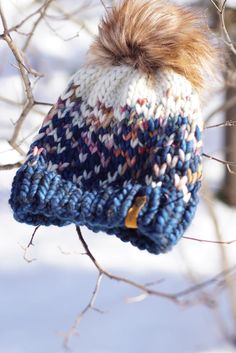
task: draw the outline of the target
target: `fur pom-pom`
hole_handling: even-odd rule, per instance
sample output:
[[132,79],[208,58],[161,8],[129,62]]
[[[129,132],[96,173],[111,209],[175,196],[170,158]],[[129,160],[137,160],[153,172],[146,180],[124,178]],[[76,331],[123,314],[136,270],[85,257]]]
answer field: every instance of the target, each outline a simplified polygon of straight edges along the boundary
[[197,15],[187,8],[169,3],[168,1],[156,0],[123,0],[120,4],[111,9],[102,21],[99,27],[99,33],[88,53],[88,62],[103,65],[129,65],[146,73],[153,74],[160,68],[169,68],[186,77],[193,85],[197,89],[202,88],[207,77],[213,73],[216,66],[217,57],[216,50],[209,37],[209,31],[201,16]]

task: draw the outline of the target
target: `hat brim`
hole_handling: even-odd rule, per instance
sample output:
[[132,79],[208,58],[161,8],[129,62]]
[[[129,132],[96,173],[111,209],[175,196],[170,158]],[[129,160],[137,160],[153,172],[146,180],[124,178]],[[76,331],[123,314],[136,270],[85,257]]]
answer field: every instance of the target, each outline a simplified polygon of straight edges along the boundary
[[[197,192],[200,186],[200,182],[195,183],[191,191],[191,197],[187,205],[183,198],[183,193],[173,188],[166,189],[162,186],[154,188],[129,181],[125,186],[115,185],[108,185],[100,189],[85,189],[63,178],[57,173],[37,163],[33,165],[26,163],[17,172],[13,182],[11,194],[9,202],[14,212],[14,216],[17,221],[36,226],[41,225],[47,226],[51,225],[62,226],[73,223],[77,225],[84,225],[95,232],[101,231],[118,236],[122,241],[129,242],[140,249],[145,249],[154,254],[168,251],[178,240],[183,234],[194,216],[198,200]],[[130,229],[125,226],[125,219],[136,198],[141,195],[146,195],[147,202],[139,213],[137,221],[137,229]]]

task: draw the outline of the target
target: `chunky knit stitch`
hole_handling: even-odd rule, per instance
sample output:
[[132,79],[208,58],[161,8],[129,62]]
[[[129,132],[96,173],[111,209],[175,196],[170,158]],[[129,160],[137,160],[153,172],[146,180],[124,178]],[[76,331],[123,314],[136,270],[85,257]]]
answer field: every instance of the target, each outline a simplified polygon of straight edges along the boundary
[[[198,201],[198,192],[201,182],[202,173],[201,154],[202,145],[201,134],[202,126],[198,96],[191,84],[186,78],[169,69],[159,69],[153,77],[127,65],[113,66],[87,65],[80,69],[70,81],[67,88],[50,111],[30,148],[27,160],[17,172],[14,179],[10,201],[16,220],[34,225],[55,225],[62,226],[72,223],[86,226],[95,232],[101,231],[115,235],[125,242],[129,241],[140,249],[144,249],[156,254],[169,250],[183,234],[193,218]],[[131,211],[139,199],[143,201],[137,213],[136,226],[129,228],[127,218]]]
[[198,202],[198,191],[201,185],[202,171],[201,155],[202,151],[202,142],[201,138],[202,124],[198,95],[206,82],[206,77],[214,72],[217,57],[208,37],[207,31],[200,18],[188,9],[162,0],[120,0],[120,4],[109,10],[99,27],[99,33],[89,50],[85,65],[76,73],[55,105],[50,111],[30,148],[27,159],[14,178],[10,200],[15,219],[34,225],[55,225],[62,226],[72,223],[86,226],[94,232],[102,231],[108,234],[114,234],[122,240],[155,254],[168,251],[181,237],[193,218]]

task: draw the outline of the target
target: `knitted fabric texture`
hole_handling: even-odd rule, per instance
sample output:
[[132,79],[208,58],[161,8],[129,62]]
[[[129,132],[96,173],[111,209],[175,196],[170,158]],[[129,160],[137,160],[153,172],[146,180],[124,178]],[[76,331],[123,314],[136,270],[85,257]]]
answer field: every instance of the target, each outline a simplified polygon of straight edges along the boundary
[[[148,75],[126,65],[106,67],[95,65],[87,65],[80,69],[70,81],[67,88],[50,111],[30,148],[26,162],[17,172],[13,183],[10,203],[16,220],[33,225],[52,225],[63,226],[72,223],[86,226],[94,232],[103,231],[109,234],[114,234],[123,241],[130,242],[135,246],[155,254],[168,251],[183,234],[193,218],[198,201],[197,194],[200,186],[202,173],[201,154],[202,142],[201,138],[202,122],[200,116],[198,96],[191,84],[187,79],[171,70],[163,69],[158,70],[151,80]],[[143,202],[138,210],[135,221],[136,226],[128,227],[126,221],[129,213],[140,198]]]

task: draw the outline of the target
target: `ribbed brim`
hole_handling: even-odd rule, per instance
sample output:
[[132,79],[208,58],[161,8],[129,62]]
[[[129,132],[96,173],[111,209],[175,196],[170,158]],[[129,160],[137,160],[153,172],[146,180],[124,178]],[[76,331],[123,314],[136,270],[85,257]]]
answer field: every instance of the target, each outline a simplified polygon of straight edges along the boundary
[[[181,191],[166,189],[162,187],[153,187],[130,183],[125,186],[109,185],[103,188],[86,190],[69,181],[65,180],[54,171],[47,170],[45,166],[39,164],[31,165],[27,162],[17,172],[13,182],[12,190],[9,202],[14,212],[14,216],[17,221],[27,223],[35,226],[42,225],[48,226],[52,225],[63,226],[72,223],[79,225],[84,225],[95,232],[101,231],[118,236],[122,241],[129,242],[141,249],[145,249],[156,254],[169,250],[183,234],[193,218],[198,201],[197,192],[200,186],[200,182],[195,183],[191,191],[191,197],[187,205],[183,199],[183,195]],[[138,229],[129,229],[125,227],[125,219],[129,210],[134,202],[136,197],[141,195],[146,195],[147,202],[140,212],[137,221]]]

